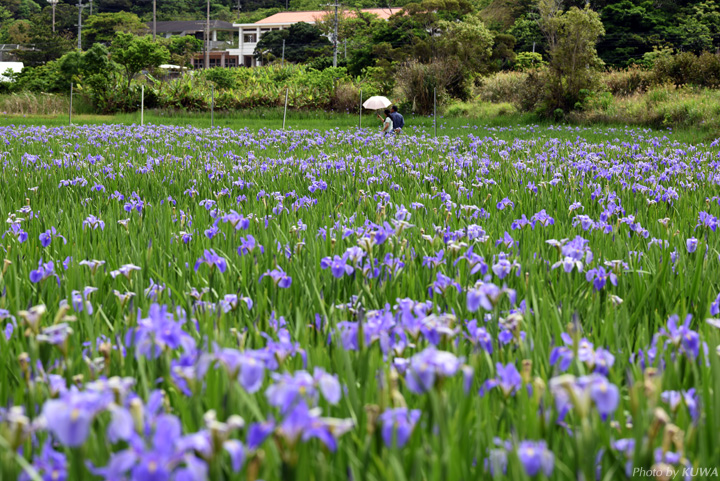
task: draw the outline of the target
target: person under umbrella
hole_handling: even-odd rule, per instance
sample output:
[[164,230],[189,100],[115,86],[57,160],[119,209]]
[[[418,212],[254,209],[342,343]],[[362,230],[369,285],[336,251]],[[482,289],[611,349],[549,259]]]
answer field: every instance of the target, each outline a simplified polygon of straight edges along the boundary
[[381,133],[387,135],[393,132],[393,121],[390,110],[386,109],[384,111],[385,119],[378,114],[377,113],[378,118],[383,122],[381,128]]

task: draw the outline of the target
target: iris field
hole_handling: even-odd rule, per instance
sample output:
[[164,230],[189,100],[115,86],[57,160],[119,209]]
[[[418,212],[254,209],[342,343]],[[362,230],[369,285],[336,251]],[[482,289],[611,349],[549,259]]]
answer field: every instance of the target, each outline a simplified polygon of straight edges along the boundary
[[653,479],[705,479],[717,476],[720,460],[720,264],[720,149],[717,141],[692,145],[676,140],[671,133],[637,129],[534,127],[456,129],[451,136],[432,137],[430,130],[415,129],[398,138],[381,138],[375,130],[215,130],[176,126],[98,125],[69,127],[0,126],[0,213],[5,219],[0,252],[0,479],[34,480],[445,480],[512,479],[612,480],[641,475]]

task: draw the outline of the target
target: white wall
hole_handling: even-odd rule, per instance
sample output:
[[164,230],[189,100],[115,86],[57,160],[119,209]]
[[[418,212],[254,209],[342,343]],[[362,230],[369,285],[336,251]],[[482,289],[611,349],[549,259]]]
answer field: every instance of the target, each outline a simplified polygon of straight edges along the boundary
[[21,72],[25,65],[21,62],[0,62],[0,82],[8,82],[12,79],[3,75],[5,73],[9,70],[13,72],[13,73],[17,73]]

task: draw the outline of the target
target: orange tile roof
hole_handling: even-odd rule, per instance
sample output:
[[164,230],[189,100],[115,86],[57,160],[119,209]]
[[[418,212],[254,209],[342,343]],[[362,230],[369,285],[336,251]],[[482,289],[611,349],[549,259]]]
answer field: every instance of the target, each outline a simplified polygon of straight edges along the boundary
[[[325,16],[332,13],[331,10],[324,11],[320,10],[318,11],[308,11],[286,12],[281,12],[256,22],[256,24],[291,24],[301,22],[314,23]],[[373,8],[369,9],[362,9],[362,13],[368,13],[376,15],[381,19],[387,20],[391,15],[403,10],[400,8]],[[352,17],[355,13],[351,9],[342,14]]]

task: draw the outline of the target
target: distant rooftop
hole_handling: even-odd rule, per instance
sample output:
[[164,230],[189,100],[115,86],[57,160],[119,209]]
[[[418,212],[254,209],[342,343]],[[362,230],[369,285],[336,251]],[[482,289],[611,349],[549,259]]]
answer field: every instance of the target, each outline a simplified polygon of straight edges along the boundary
[[[157,21],[157,33],[169,33],[195,31],[204,31],[206,27],[206,20],[195,20],[191,21]],[[217,20],[210,20],[210,30],[234,30],[233,23]],[[145,24],[152,30],[153,22],[149,22]]]
[[[280,12],[254,23],[259,25],[266,24],[292,24],[301,22],[314,23],[332,12],[329,10],[318,10],[314,11]],[[361,12],[377,15],[380,18],[386,20],[392,15],[402,10],[401,8],[371,8],[369,9],[361,9]],[[345,10],[342,14],[346,16],[355,16],[355,10]]]

